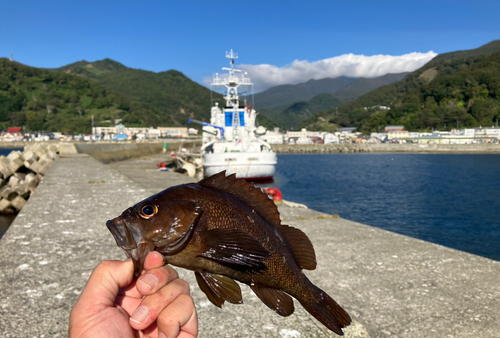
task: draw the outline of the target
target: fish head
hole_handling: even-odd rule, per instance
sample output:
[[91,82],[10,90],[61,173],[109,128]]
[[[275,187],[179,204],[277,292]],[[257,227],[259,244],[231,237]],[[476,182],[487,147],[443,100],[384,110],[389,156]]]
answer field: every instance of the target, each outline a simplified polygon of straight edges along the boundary
[[201,214],[201,209],[193,201],[166,198],[160,193],[142,201],[127,209],[118,217],[107,221],[106,225],[114,237],[117,244],[132,260],[134,264],[135,276],[139,275],[143,268],[145,260],[149,252],[157,250],[165,255],[172,255],[181,251],[188,243],[191,238],[195,226]]

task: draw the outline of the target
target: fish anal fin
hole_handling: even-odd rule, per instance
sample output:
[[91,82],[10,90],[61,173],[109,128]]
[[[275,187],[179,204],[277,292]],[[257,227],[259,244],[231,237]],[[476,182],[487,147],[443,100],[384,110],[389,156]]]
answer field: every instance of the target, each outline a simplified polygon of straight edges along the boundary
[[280,315],[285,317],[290,315],[294,312],[294,308],[293,299],[289,295],[284,292],[280,290],[252,285],[251,288],[253,291],[263,303]]
[[198,239],[202,247],[202,251],[198,256],[206,258],[233,269],[240,271],[258,271],[266,268],[266,260],[270,254],[268,250],[255,238],[248,233],[239,229],[230,228],[228,229],[216,229],[197,232]]
[[281,222],[278,210],[274,202],[265,194],[260,189],[255,187],[250,183],[242,179],[237,179],[235,173],[227,177],[225,171],[220,172],[220,173],[213,175],[198,182],[199,185],[211,189],[223,191],[233,195],[242,201],[253,210],[261,217],[274,227],[277,227]]
[[284,224],[280,224],[277,228],[279,232],[284,238],[289,245],[293,255],[297,263],[301,269],[312,270],[316,269],[316,258],[314,249],[311,242],[305,233],[298,229]]
[[200,288],[205,294],[210,301],[216,306],[220,308],[221,308],[224,303],[224,299],[221,297],[216,293],[214,291],[207,283],[204,278],[201,272],[196,271],[195,274],[196,279]]
[[242,304],[242,296],[240,286],[235,281],[228,277],[221,275],[209,273],[205,271],[196,271],[195,273],[197,281],[200,287],[214,305],[221,307],[225,300],[234,304]]

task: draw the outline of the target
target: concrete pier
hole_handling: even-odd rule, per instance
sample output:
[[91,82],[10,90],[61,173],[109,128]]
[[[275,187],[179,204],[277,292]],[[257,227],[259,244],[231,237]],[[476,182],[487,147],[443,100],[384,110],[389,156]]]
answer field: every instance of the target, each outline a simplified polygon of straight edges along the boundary
[[[314,283],[332,296],[360,323],[347,330],[347,337],[467,337],[498,337],[500,330],[500,262],[494,261],[310,210],[279,206],[284,223],[300,228],[309,236],[316,250],[318,269],[306,273]],[[145,197],[171,186],[192,181],[185,176],[156,170],[156,165],[163,157],[156,155],[105,165],[86,154],[64,155],[56,161],[0,242],[0,337],[67,337],[68,316],[93,268],[102,260],[125,258],[104,223]],[[227,305],[221,310],[211,304],[197,286],[192,272],[180,269],[181,276],[190,283],[199,314],[201,337],[334,337],[296,303],[296,313],[284,319],[267,308],[246,286],[242,286],[244,305]]]

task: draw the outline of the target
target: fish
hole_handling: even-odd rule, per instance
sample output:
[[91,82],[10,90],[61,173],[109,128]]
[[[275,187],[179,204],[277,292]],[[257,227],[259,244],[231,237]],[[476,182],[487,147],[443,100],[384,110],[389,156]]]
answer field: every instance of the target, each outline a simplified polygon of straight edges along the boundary
[[313,246],[306,234],[299,229],[281,223],[278,210],[274,202],[258,188],[243,179],[237,179],[234,174],[229,176],[223,171],[198,182],[174,186],[148,198],[127,209],[119,216],[105,223],[119,246],[132,259],[136,277],[141,273],[146,256],[152,251],[157,251],[164,255],[165,263],[194,271],[197,282],[200,288],[214,305],[221,307],[226,301],[233,304],[242,304],[241,287],[235,281],[248,285],[262,302],[281,316],[290,316],[294,311],[294,297],[314,317],[330,330],[339,335],[343,335],[342,329],[352,323],[349,314],[332,298],[308,279],[302,270],[314,270],[317,264]]

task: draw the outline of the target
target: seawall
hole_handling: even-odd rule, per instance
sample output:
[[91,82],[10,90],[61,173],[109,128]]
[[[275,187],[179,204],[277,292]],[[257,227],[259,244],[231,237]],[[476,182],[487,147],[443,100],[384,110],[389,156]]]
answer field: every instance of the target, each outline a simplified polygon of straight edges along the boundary
[[[440,337],[472,337],[495,338],[500,330],[500,288],[500,262],[476,256],[307,209],[291,208],[283,205],[279,207],[283,223],[302,229],[309,237],[315,248],[318,269],[305,272],[312,281],[338,301],[356,321],[364,324],[371,337],[398,337],[417,338]],[[66,337],[69,313],[94,267],[102,260],[125,258],[104,223],[139,201],[170,186],[192,181],[185,176],[156,170],[154,165],[165,156],[155,155],[105,165],[86,154],[67,155],[58,158],[0,242],[0,337]],[[242,286],[244,305],[227,304],[221,309],[214,307],[199,289],[192,272],[178,269],[182,278],[189,282],[198,311],[200,324],[200,337],[332,337],[295,302],[296,312],[284,319],[267,308],[246,286]],[[357,325],[347,331],[346,337],[368,337],[362,326]]]
[[325,144],[314,144],[304,145],[298,144],[294,145],[282,144],[272,144],[272,149],[277,153],[364,153],[472,153],[483,153],[500,154],[500,144]]
[[181,148],[185,148],[188,150],[201,146],[201,140],[185,140],[169,139],[167,140],[146,142],[138,141],[118,141],[108,142],[104,141],[90,142],[57,142],[53,141],[45,142],[0,142],[0,148],[15,149],[21,149],[28,145],[39,144],[56,145],[65,153],[83,153],[88,154],[103,163],[107,163],[124,160],[140,156],[160,153],[166,142],[168,146],[168,152],[174,151],[176,152]]

